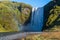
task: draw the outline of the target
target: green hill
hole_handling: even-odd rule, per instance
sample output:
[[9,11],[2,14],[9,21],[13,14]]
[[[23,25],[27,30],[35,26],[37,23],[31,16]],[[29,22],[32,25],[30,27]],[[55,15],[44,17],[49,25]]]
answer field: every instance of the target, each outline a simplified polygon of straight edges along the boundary
[[[46,25],[47,27],[47,29],[43,31],[57,31],[55,32],[60,31],[60,2],[59,4],[60,0],[54,0],[55,4],[55,5],[49,12],[50,15],[49,16],[47,19]],[[47,16],[48,16],[48,15],[47,14]]]
[[1,2],[0,0],[0,32],[9,32],[13,31],[11,32],[15,31],[19,31],[18,23],[19,24],[24,24],[26,20],[28,20],[29,17],[32,9],[32,8],[33,7],[28,4],[15,2],[9,2],[3,1]]

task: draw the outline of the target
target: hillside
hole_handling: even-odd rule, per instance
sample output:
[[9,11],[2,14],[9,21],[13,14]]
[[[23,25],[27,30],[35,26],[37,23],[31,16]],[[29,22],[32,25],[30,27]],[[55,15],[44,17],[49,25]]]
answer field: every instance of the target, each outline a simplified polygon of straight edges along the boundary
[[3,1],[1,2],[0,0],[0,32],[10,32],[11,30],[11,32],[15,31],[19,31],[19,29],[20,25],[24,24],[26,21],[26,19],[27,21],[29,17],[32,9],[32,8],[33,7],[28,4],[15,2],[9,2]]
[[59,4],[60,0],[56,0],[55,5],[49,12],[49,17],[47,14],[48,17],[46,23],[46,25],[47,29],[43,31],[53,31],[58,32],[59,31],[60,33],[60,2]]

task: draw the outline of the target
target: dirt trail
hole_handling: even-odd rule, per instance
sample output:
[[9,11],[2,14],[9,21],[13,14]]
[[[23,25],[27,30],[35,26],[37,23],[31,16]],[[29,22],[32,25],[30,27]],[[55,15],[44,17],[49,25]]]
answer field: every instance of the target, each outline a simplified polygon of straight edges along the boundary
[[16,40],[29,40],[27,39],[32,40],[37,40],[35,39],[39,37],[40,39],[41,40],[60,40],[60,32],[44,32],[39,34],[35,34],[31,35],[33,34],[27,36],[26,38],[18,39]]

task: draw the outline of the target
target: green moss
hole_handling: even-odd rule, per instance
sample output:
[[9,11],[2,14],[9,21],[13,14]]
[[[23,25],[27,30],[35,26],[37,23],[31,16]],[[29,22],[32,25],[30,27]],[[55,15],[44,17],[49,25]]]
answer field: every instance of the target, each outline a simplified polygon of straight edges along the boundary
[[[23,11],[21,12],[18,7],[20,7],[20,4],[21,6],[21,3],[13,2],[15,3],[11,2],[0,2],[0,24],[3,26],[1,27],[7,30],[5,31],[9,30],[7,31],[19,31],[20,27],[19,29],[18,24],[24,24],[24,23],[29,17],[31,10],[31,9],[28,10],[30,11],[24,10],[26,8],[29,7],[27,8],[33,8],[25,5],[28,5],[26,4],[22,5],[27,7],[21,7],[21,8],[24,8],[23,10],[21,9]],[[26,11],[27,13],[28,14],[23,13]],[[21,15],[22,15],[22,16],[21,17]],[[28,18],[25,18],[26,17]],[[22,22],[22,20],[23,20],[23,21]]]

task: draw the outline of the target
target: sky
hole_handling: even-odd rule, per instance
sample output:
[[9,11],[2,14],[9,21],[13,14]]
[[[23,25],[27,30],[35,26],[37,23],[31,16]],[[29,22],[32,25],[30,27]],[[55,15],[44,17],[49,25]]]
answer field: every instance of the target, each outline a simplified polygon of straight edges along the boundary
[[28,4],[29,4],[33,7],[42,7],[47,4],[47,3],[51,1],[52,0],[11,0],[13,1],[22,2]]

